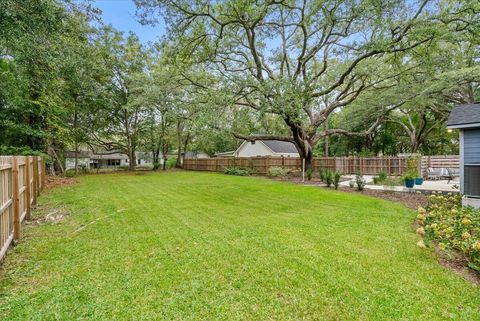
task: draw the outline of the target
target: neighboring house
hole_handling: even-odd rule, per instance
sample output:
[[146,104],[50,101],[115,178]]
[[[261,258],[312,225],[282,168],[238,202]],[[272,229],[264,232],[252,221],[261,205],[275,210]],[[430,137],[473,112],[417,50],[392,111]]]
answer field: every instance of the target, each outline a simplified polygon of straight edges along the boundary
[[455,106],[449,117],[447,125],[449,129],[459,129],[460,135],[460,192],[465,196],[463,200],[463,205],[471,205],[476,207],[480,207],[480,103]]
[[296,147],[293,143],[275,140],[254,140],[252,141],[244,141],[240,146],[234,153],[234,157],[247,157],[270,156],[297,157],[299,157],[299,155]]
[[186,151],[188,152],[184,152],[183,155],[184,158],[193,159],[203,159],[210,158],[210,155],[202,151]]
[[214,157],[235,157],[235,151],[229,151],[225,152],[218,152],[214,154]]
[[[79,151],[77,155],[77,166],[80,168],[90,168],[90,153],[82,151],[82,152]],[[74,169],[75,167],[75,152],[73,151],[68,151],[64,153],[65,163],[65,169]]]
[[[82,151],[78,151],[78,166],[81,168],[91,169],[94,168],[104,168],[124,166],[129,166],[129,160],[127,155],[122,153],[108,152],[101,152],[95,153]],[[137,165],[152,165],[152,157],[151,153],[145,152],[136,152],[136,159]],[[66,170],[75,168],[75,151],[68,151],[64,153],[65,161],[65,168]],[[161,159],[161,163],[164,161]]]

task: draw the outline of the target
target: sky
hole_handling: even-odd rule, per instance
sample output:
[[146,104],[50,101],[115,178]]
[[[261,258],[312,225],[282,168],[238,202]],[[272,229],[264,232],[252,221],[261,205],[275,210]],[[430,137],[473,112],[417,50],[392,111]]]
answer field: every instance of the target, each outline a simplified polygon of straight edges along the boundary
[[148,25],[144,26],[140,24],[135,16],[136,7],[133,0],[94,0],[92,5],[102,10],[102,18],[104,23],[112,25],[115,29],[125,32],[133,31],[139,38],[142,43],[146,43],[150,41],[155,41],[165,33],[165,27],[163,24],[155,26]]

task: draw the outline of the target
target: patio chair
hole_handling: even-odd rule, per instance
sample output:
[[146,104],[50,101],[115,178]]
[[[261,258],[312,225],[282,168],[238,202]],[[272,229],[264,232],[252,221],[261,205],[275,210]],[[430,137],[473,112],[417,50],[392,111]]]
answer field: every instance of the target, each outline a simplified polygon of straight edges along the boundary
[[447,168],[448,175],[447,176],[448,180],[447,184],[449,184],[451,180],[452,180],[457,177],[460,177],[460,170],[457,168]]
[[427,171],[427,179],[432,180],[438,180],[442,178],[443,174],[443,168],[435,168],[437,169],[432,168],[428,168]]

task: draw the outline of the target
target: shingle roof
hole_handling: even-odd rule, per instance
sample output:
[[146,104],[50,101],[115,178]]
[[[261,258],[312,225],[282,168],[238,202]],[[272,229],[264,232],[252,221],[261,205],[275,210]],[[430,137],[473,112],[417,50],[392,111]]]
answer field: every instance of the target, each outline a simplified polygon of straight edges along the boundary
[[275,140],[261,140],[266,146],[270,148],[273,152],[278,153],[298,153],[298,151],[294,144],[290,142],[281,141]]
[[451,112],[447,124],[449,126],[457,126],[468,125],[473,124],[480,123],[480,104],[466,104],[464,105],[459,105],[455,107]]
[[[91,153],[83,151],[78,151],[77,157],[80,158],[89,158]],[[65,151],[64,153],[64,157],[67,158],[74,158],[75,156],[75,151]]]

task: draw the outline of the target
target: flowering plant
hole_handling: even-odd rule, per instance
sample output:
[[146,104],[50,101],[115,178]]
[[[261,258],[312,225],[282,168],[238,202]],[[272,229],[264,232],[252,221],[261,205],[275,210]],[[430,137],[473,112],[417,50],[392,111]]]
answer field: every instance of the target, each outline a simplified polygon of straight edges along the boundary
[[429,196],[427,208],[418,208],[417,220],[420,226],[417,230],[418,235],[424,236],[426,244],[435,242],[441,250],[448,251],[457,250],[463,252],[469,260],[469,267],[480,272],[480,210],[475,210],[470,207],[461,207],[461,195],[439,195],[434,194]]

